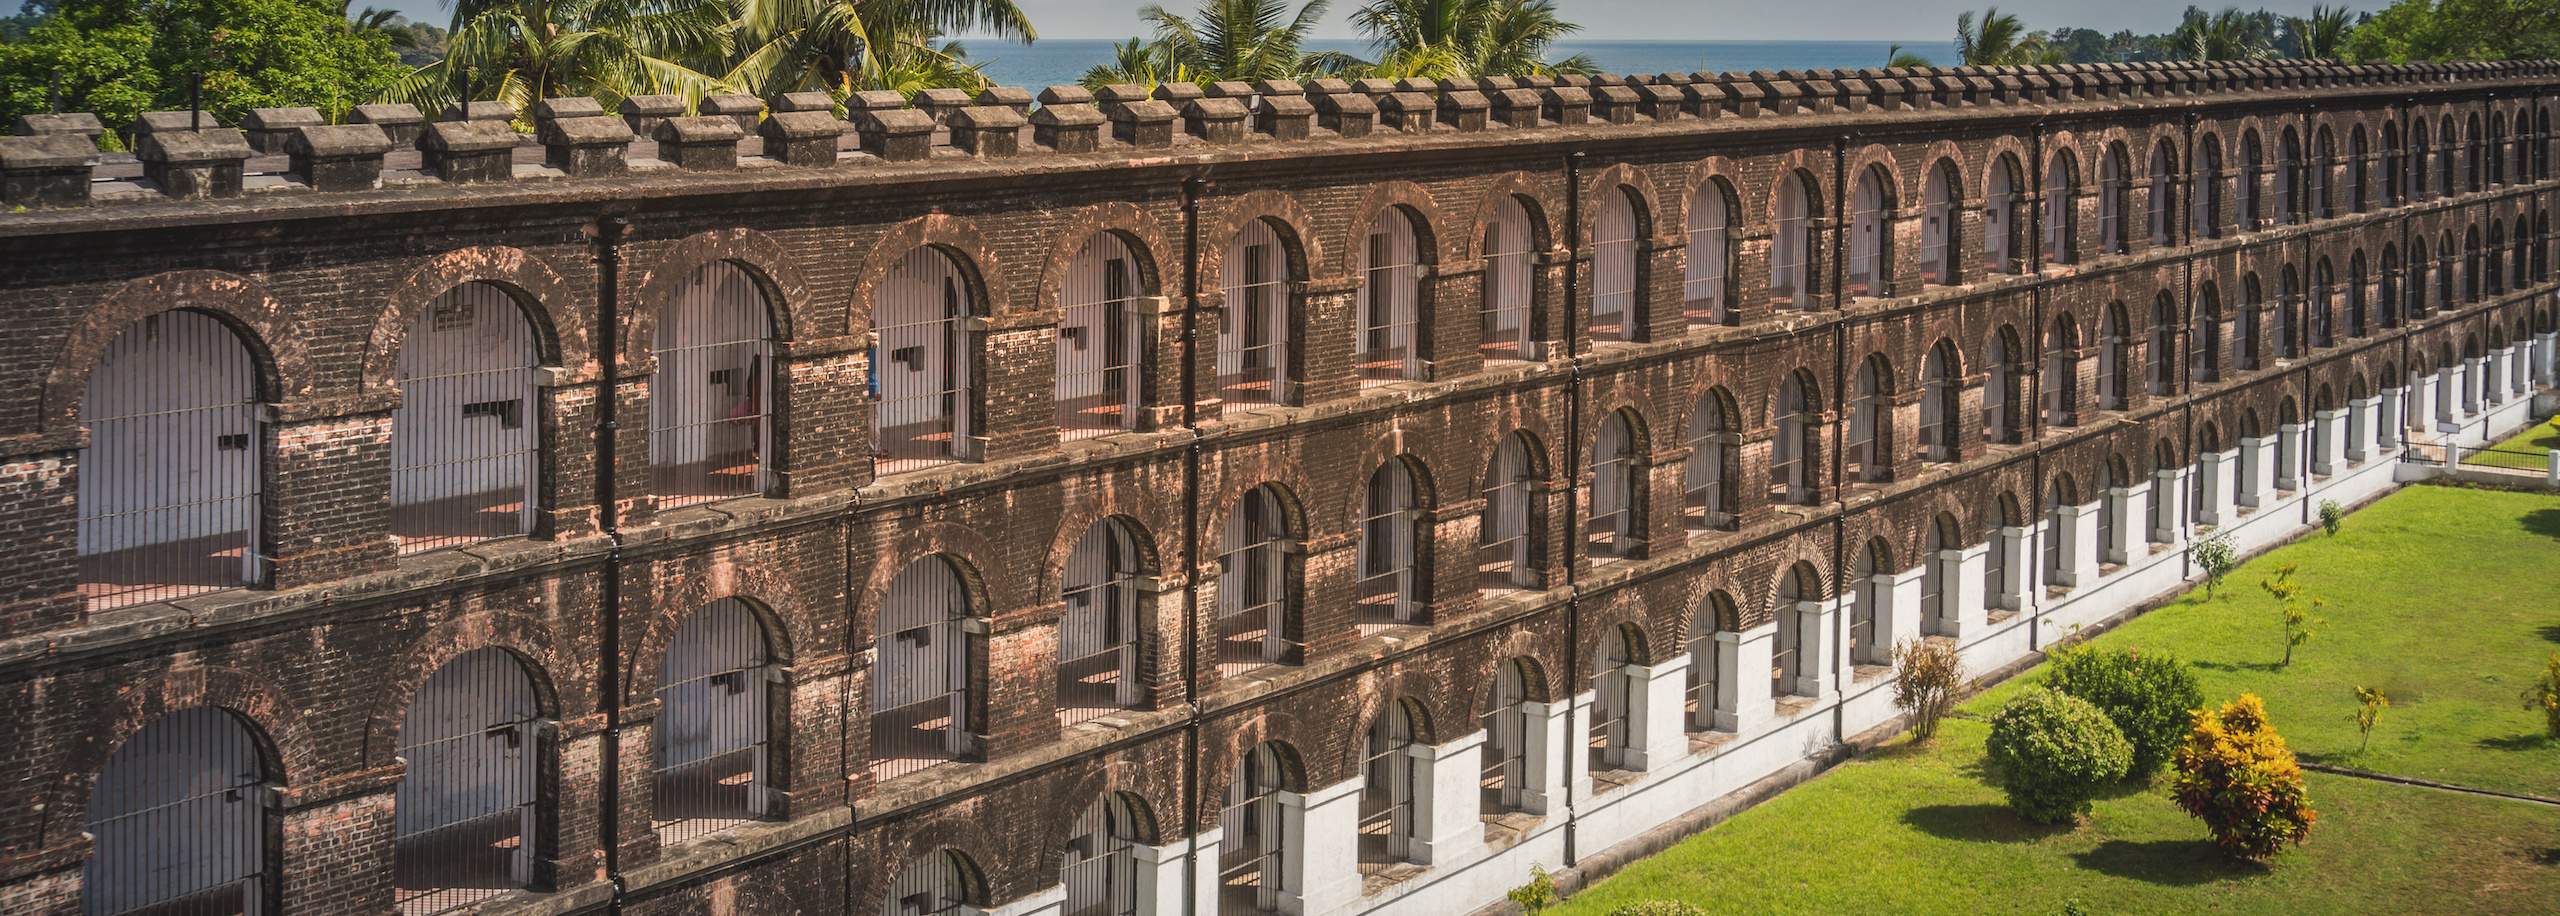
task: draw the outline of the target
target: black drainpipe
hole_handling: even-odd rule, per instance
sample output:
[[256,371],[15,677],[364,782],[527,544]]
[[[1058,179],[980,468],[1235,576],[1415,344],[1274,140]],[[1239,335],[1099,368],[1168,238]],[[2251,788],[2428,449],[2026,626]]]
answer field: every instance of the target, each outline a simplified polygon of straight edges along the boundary
[[1185,454],[1184,508],[1184,543],[1186,570],[1183,600],[1183,701],[1190,714],[1184,728],[1184,798],[1185,836],[1183,913],[1195,913],[1199,874],[1199,835],[1202,827],[1199,768],[1201,715],[1198,704],[1197,651],[1200,564],[1199,517],[1199,489],[1202,477],[1202,448],[1197,418],[1198,388],[1196,349],[1199,308],[1198,199],[1205,189],[1205,181],[1196,175],[1183,181],[1180,192],[1184,224],[1184,307],[1180,337],[1182,426],[1192,435]]
[[[1576,150],[1565,157],[1567,211],[1565,241],[1567,249],[1559,341],[1563,345],[1569,368],[1568,415],[1564,446],[1564,462],[1556,476],[1565,482],[1564,535],[1561,539],[1566,597],[1566,643],[1565,675],[1562,692],[1566,730],[1564,772],[1569,776],[1572,766],[1571,756],[1586,744],[1575,739],[1574,705],[1571,700],[1584,680],[1579,640],[1579,601],[1576,544],[1582,543],[1578,536],[1578,504],[1574,493],[1580,460],[1582,358],[1576,351],[1575,315],[1579,307],[1580,167],[1585,153]],[[1563,865],[1570,867],[1578,861],[1578,818],[1574,807],[1573,782],[1566,778],[1563,787],[1565,813]]]
[[[1836,584],[1831,599],[1836,608],[1844,608],[1850,593],[1846,586],[1845,545],[1847,512],[1844,447],[1849,410],[1846,374],[1847,318],[1833,320],[1833,421],[1829,464],[1834,493],[1831,546],[1831,581]],[[1834,139],[1831,289],[1835,313],[1846,309],[1845,268],[1848,228],[1845,207],[1849,191],[1846,179],[1846,150],[1853,136],[1844,133]],[[1848,630],[1845,612],[1832,614],[1833,637],[1828,670],[1835,695],[1832,714],[1835,743],[1845,743],[1845,685],[1837,683]]]
[[621,342],[618,299],[621,267],[621,244],[629,224],[625,216],[610,213],[597,220],[597,291],[596,338],[600,355],[600,379],[595,430],[597,503],[602,533],[608,542],[600,588],[598,695],[605,716],[600,765],[599,829],[606,875],[613,888],[607,912],[621,913],[626,882],[619,868],[619,828],[622,685],[621,618],[622,535],[619,529],[617,466]]
[[[2181,260],[2187,317],[2174,331],[2184,343],[2184,366],[2172,366],[2170,387],[2172,396],[2187,395],[2180,407],[2190,457],[2190,474],[2198,479],[2184,485],[2189,503],[2185,515],[2194,519],[2201,511],[2194,503],[2204,453],[2196,441],[2197,428],[2194,417],[2193,380],[2196,343],[2193,332],[2197,308],[2193,258],[2191,253]],[[2173,194],[2187,197],[2187,218],[2182,226],[2169,227],[2171,238],[2183,238],[2190,253],[2195,242],[2196,217],[2193,212],[2196,195],[2192,187],[2195,175],[2204,159],[2195,148],[2194,129],[2198,116],[2191,103],[2183,120],[2185,150],[2188,156],[2187,180],[2171,182]],[[2181,551],[2182,579],[2193,578],[2195,570],[2191,551]],[[2171,318],[2176,319],[2177,311],[2173,309]],[[2175,215],[2174,202],[2170,216]]]
[[[2038,282],[2031,287],[2031,326],[2023,343],[2034,355],[2034,369],[2028,381],[2026,436],[2028,442],[2039,442],[2045,423],[2042,386],[2049,350],[2041,336],[2048,333],[2045,318],[2046,283]],[[2040,275],[2043,261],[2043,216],[2049,202],[2044,198],[2048,191],[2042,175],[2042,117],[2029,127],[2030,157],[2027,168],[2033,206],[2029,208],[2026,270]],[[2039,514],[2030,518],[2029,530],[2037,533],[2030,543],[2023,582],[2035,583],[2020,596],[2022,609],[2036,608],[2029,616],[2029,651],[2041,650],[2040,624],[2043,613],[2037,605],[2049,583],[2044,580],[2043,558],[2049,546],[2040,542],[2058,536]],[[2032,505],[2042,504],[2047,490],[2044,447],[2037,445],[2031,454],[2032,477],[2037,491],[2032,496]]]

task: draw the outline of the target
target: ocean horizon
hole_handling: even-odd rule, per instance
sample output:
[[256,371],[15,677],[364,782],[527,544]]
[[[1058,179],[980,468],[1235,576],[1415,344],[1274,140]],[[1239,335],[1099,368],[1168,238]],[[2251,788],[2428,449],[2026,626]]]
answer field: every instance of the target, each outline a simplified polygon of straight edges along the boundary
[[[1952,50],[1929,47],[1947,42],[1782,40],[1658,41],[1584,40],[1557,42],[1551,49],[1550,60],[1562,60],[1578,54],[1590,55],[1605,73],[1644,74],[1830,68],[1883,67],[1896,43],[1905,50],[1952,61]],[[985,62],[984,71],[999,84],[1033,89],[1077,83],[1088,68],[1111,61],[1114,41],[1099,39],[1046,39],[1028,46],[979,37],[963,42],[974,60]],[[1367,41],[1355,40],[1311,40],[1310,51],[1338,51],[1366,58],[1375,53]]]

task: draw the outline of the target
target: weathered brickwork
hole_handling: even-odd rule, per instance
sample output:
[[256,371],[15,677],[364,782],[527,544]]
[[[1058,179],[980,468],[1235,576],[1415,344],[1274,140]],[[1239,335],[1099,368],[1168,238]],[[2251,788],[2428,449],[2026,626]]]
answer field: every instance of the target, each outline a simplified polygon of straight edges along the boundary
[[[981,158],[944,146],[921,160],[688,172],[142,203],[0,215],[0,826],[0,915],[78,913],[89,793],[116,747],[167,711],[215,705],[253,729],[269,767],[267,909],[292,916],[390,916],[401,718],[431,674],[477,648],[503,648],[531,674],[542,721],[529,888],[475,904],[482,912],[872,913],[910,865],[955,850],[970,904],[1008,914],[1057,905],[1060,855],[1077,817],[1110,792],[1128,799],[1151,870],[1147,901],[1215,900],[1217,850],[1183,868],[1184,839],[1215,830],[1241,761],[1266,741],[1285,744],[1283,788],[1311,812],[1363,777],[1364,737],[1392,701],[1412,700],[1419,745],[1468,741],[1507,665],[1526,662],[1526,699],[1563,717],[1550,763],[1565,794],[1511,839],[1436,837],[1428,868],[1486,874],[1448,887],[1516,885],[1532,849],[1586,855],[1684,809],[1606,808],[1580,752],[1599,669],[1678,672],[1707,625],[1752,645],[1805,602],[1831,602],[1803,652],[1842,674],[1799,696],[1728,669],[1767,728],[1798,728],[1787,761],[1883,722],[1832,621],[1870,580],[1919,570],[1932,535],[1952,554],[2021,547],[2011,607],[1927,632],[1898,607],[1891,632],[1955,637],[1996,667],[2054,637],[2039,610],[2183,547],[2198,513],[2168,509],[2168,534],[2125,488],[2214,480],[2235,517],[2378,464],[2434,430],[2431,394],[2459,375],[2454,421],[2547,384],[2554,316],[2551,159],[2560,64],[2450,68],[2028,69],[1373,88],[1395,116],[1361,137],[1361,86],[1316,96],[1311,137],[1301,87],[1232,87],[1262,100],[1253,128],[1178,126],[1164,149],[1024,141],[1020,158]],[[84,599],[77,565],[82,392],[102,351],[136,321],[178,308],[211,314],[237,333],[257,367],[260,585],[118,606]],[[539,376],[530,534],[404,555],[391,531],[397,364],[406,334],[446,291],[473,281],[500,286],[532,320]],[[655,491],[648,427],[665,306],[703,266],[726,262],[753,278],[771,321],[769,485],[760,496],[683,504]],[[770,670],[765,816],[699,841],[661,843],[650,782],[663,662],[689,614],[724,597],[744,601],[762,628]],[[919,245],[944,252],[965,285],[967,459],[889,473],[872,431],[879,289]],[[955,761],[884,777],[872,733],[883,606],[902,571],[939,555],[960,573],[972,747]],[[1062,438],[1054,396],[1070,263],[1101,232],[1134,253],[1139,411],[1123,432]],[[1058,672],[1068,559],[1088,530],[1116,518],[1138,537],[1136,707],[1062,725]],[[1286,522],[1287,664],[1217,665],[1222,539],[1248,493],[1275,486]],[[1242,319],[1227,243],[1259,220],[1286,249],[1286,405],[1253,409],[1217,397],[1219,329]],[[1420,377],[1364,381],[1361,312],[1372,221],[1393,210],[1416,228]],[[1364,480],[1399,459],[1416,478],[1415,621],[1362,624]],[[1489,358],[1483,312],[1496,283],[1487,229],[1506,200],[1529,213],[1530,360]],[[1479,587],[1495,453],[1526,436],[1531,588]],[[1290,912],[1457,911],[1496,899],[1419,880],[1307,873]],[[1614,418],[1633,430],[1631,556],[1598,555],[1586,527],[1602,502],[1594,445]],[[2121,496],[2122,557],[2050,566],[2013,533]],[[1631,340],[1590,334],[1610,200],[1633,208]],[[1687,311],[1694,206],[1713,193],[1730,213],[1723,313]],[[1688,522],[1693,414],[1718,411],[1730,524]],[[1763,776],[1751,726],[1650,740]],[[2264,494],[2195,469],[2278,440],[2290,459]],[[1791,183],[1804,193],[1804,307],[1775,300]],[[1861,370],[1873,377],[1875,461],[1850,468]],[[1874,232],[1874,296],[1846,294],[1855,235]],[[627,219],[614,289],[599,287],[607,218]],[[1801,439],[1789,441],[1778,393],[1791,379],[1804,393]],[[1473,806],[1476,755],[1459,755],[1436,778],[1464,780]],[[1940,219],[1955,275],[1928,276]],[[1852,198],[1867,179],[1882,184],[1873,218]],[[1805,478],[1771,483],[1791,452]],[[1779,597],[1800,568],[1812,593]]]

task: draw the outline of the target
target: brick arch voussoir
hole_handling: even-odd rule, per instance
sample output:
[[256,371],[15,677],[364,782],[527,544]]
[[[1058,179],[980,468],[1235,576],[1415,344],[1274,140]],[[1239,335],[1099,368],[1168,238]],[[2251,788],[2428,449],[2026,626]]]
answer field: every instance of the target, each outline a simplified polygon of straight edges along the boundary
[[[1000,882],[997,865],[1004,859],[995,854],[1010,852],[975,814],[972,804],[963,804],[905,820],[884,832],[876,849],[882,868],[854,870],[868,873],[867,886],[855,890],[857,901],[883,898],[898,876],[933,855],[947,851],[959,854],[974,873],[963,882],[974,903],[990,904]],[[1020,857],[1038,860],[1038,856]]]
[[163,671],[125,687],[100,715],[82,718],[80,731],[56,757],[61,767],[47,808],[47,822],[66,834],[41,838],[45,847],[76,841],[85,822],[86,807],[105,764],[125,742],[166,714],[199,707],[219,708],[242,720],[269,766],[268,781],[289,786],[309,781],[319,768],[319,756],[297,703],[269,680],[238,668],[189,666]]
[[981,227],[964,217],[935,213],[903,221],[879,236],[862,259],[847,300],[844,333],[870,329],[877,290],[905,257],[919,247],[935,247],[951,260],[969,286],[974,302],[983,307],[981,314],[992,317],[1010,317],[1019,306],[1012,299],[1003,265]]
[[[771,663],[785,667],[794,663],[792,622],[772,599],[781,583],[764,581],[753,583],[742,582],[735,590],[717,594],[697,587],[660,596],[659,609],[644,626],[637,644],[627,658],[626,672],[620,682],[626,687],[625,704],[654,695],[661,688],[660,675],[675,634],[707,606],[721,600],[735,600],[744,606],[757,627]],[[660,588],[675,584],[661,581]]]
[[1854,188],[1863,177],[1879,169],[1884,173],[1887,196],[1884,207],[1886,212],[1906,206],[1908,202],[1917,199],[1917,185],[1910,184],[1902,163],[1890,147],[1882,144],[1868,144],[1857,151],[1845,173],[1849,183],[1843,194]]
[[44,431],[67,431],[76,426],[82,395],[102,353],[119,335],[146,317],[186,308],[211,315],[228,327],[249,353],[257,373],[256,388],[261,399],[287,403],[312,397],[317,385],[306,332],[296,312],[281,305],[257,280],[219,271],[183,269],[127,281],[81,317],[48,370],[40,396]]
[[1106,233],[1116,235],[1137,256],[1141,295],[1162,295],[1168,287],[1168,255],[1173,249],[1164,225],[1136,206],[1119,200],[1082,207],[1067,214],[1055,228],[1054,239],[1043,261],[1032,304],[1034,311],[1046,313],[1061,309],[1066,276],[1077,255],[1094,236]]
[[564,695],[565,686],[578,684],[581,661],[568,655],[561,643],[556,623],[513,611],[484,609],[465,613],[439,623],[413,641],[388,668],[393,674],[377,693],[366,723],[365,762],[368,767],[393,766],[400,723],[417,693],[432,676],[452,660],[481,648],[497,648],[514,656],[532,682],[540,714],[549,718],[565,718],[573,703],[584,706],[589,697]]
[[[1477,680],[1489,690],[1499,677],[1503,666],[1518,660],[1527,660],[1537,668],[1540,682],[1527,692],[1535,702],[1554,702],[1562,685],[1555,681],[1567,669],[1560,633],[1552,629],[1520,627],[1503,637],[1478,669],[1480,676]],[[1476,708],[1481,708],[1482,691],[1478,691]]]
[[1825,219],[1837,189],[1831,187],[1830,160],[1827,153],[1810,149],[1792,149],[1776,157],[1777,168],[1772,180],[1765,183],[1755,206],[1745,212],[1759,213],[1762,227],[1774,227],[1777,223],[1778,189],[1787,178],[1800,177],[1807,182],[1811,199],[1807,201],[1808,218]]
[[[1440,488],[1445,485],[1449,464],[1435,437],[1423,430],[1391,425],[1364,444],[1352,467],[1360,476],[1359,481],[1362,485],[1389,460],[1404,459],[1417,486],[1417,499],[1426,510],[1448,501]],[[1357,530],[1365,504],[1366,486],[1345,486],[1337,496],[1331,520],[1343,525],[1339,530]]]
[[1235,719],[1221,733],[1203,740],[1200,799],[1223,799],[1240,765],[1253,750],[1266,743],[1278,743],[1285,751],[1285,760],[1301,791],[1310,791],[1357,777],[1357,769],[1337,766],[1331,756],[1315,753],[1332,741],[1322,729],[1340,727],[1328,706],[1321,716],[1303,717],[1288,703],[1263,707],[1252,716]]
[[1484,257],[1484,239],[1486,228],[1496,222],[1499,204],[1506,200],[1525,199],[1532,230],[1536,238],[1533,251],[1550,251],[1556,248],[1554,222],[1564,209],[1551,182],[1528,172],[1514,171],[1494,176],[1481,195],[1472,221],[1462,236],[1465,249],[1459,257],[1466,260],[1479,260]]
[[668,305],[696,270],[716,262],[728,262],[740,268],[756,284],[765,301],[768,318],[775,340],[797,340],[796,328],[823,326],[812,313],[817,304],[796,258],[776,240],[763,233],[742,227],[697,233],[675,241],[636,279],[634,307],[625,312],[626,359],[635,359],[632,354],[654,354],[656,329]]
[[2034,156],[2024,143],[2014,136],[2002,135],[1983,142],[1973,180],[1967,189],[1970,196],[1979,199],[1987,199],[1989,195],[1989,179],[1995,171],[1995,165],[2005,158],[2013,159],[2016,165],[2014,194],[2023,196],[2035,192],[2030,185],[2034,163]]
[[571,382],[595,378],[598,369],[593,338],[591,298],[570,285],[563,275],[540,257],[520,249],[493,245],[452,250],[431,259],[410,274],[386,299],[370,336],[362,380],[366,391],[392,390],[398,355],[417,319],[448,291],[469,282],[487,282],[505,289],[515,298],[533,331],[542,364],[568,368]]
[[1421,253],[1434,259],[1433,264],[1445,263],[1455,256],[1453,241],[1470,236],[1469,228],[1458,224],[1425,187],[1410,181],[1390,180],[1371,185],[1344,218],[1346,223],[1336,236],[1340,241],[1334,255],[1337,262],[1329,265],[1338,275],[1348,277],[1357,270],[1356,262],[1365,250],[1368,228],[1381,212],[1391,207],[1402,210],[1414,228]]
[[1744,419],[1740,395],[1736,393],[1742,386],[1742,371],[1728,366],[1722,359],[1698,360],[1695,374],[1686,389],[1685,396],[1679,406],[1678,424],[1675,428],[1685,432],[1690,428],[1702,400],[1712,391],[1722,388],[1732,403],[1732,415],[1725,417],[1727,431],[1739,430]]
[[[1974,177],[1981,171],[1971,154],[1951,140],[1931,140],[1925,147],[1925,152],[1913,162],[1918,171],[1907,177],[1908,186],[1919,192],[1924,192],[1931,172],[1943,164],[1952,168],[1954,174],[1949,186],[1952,195],[1960,204]],[[1921,202],[1921,193],[1916,193],[1906,206],[1918,206]]]
[[1243,468],[1231,464],[1224,470],[1215,501],[1205,504],[1209,514],[1201,521],[1205,532],[1223,532],[1248,493],[1263,486],[1275,486],[1278,491],[1291,538],[1303,542],[1312,536],[1314,523],[1320,519],[1310,501],[1310,495],[1323,492],[1313,487],[1296,462],[1264,457]]
[[1276,223],[1292,278],[1302,280],[1314,277],[1316,266],[1327,263],[1312,217],[1296,199],[1279,191],[1264,189],[1249,192],[1229,201],[1214,222],[1203,225],[1203,243],[1198,254],[1203,291],[1223,289],[1223,257],[1232,240],[1253,221]]
[[1639,665],[1654,665],[1665,642],[1664,634],[1652,619],[1641,595],[1635,588],[1621,588],[1606,598],[1585,607],[1595,607],[1583,631],[1583,645],[1575,647],[1577,657],[1595,660],[1608,635],[1621,625],[1632,625],[1640,635],[1640,645],[1631,647],[1632,663]]
[[1075,500],[1060,513],[1061,522],[1046,551],[1046,561],[1037,575],[1035,603],[1043,603],[1064,592],[1063,576],[1076,545],[1096,526],[1116,518],[1130,527],[1142,550],[1141,567],[1152,575],[1180,567],[1180,545],[1166,540],[1169,532],[1179,531],[1179,521],[1165,501],[1147,499],[1134,495],[1109,492]]
[[999,562],[1004,555],[997,541],[976,527],[948,522],[932,522],[894,536],[873,559],[858,593],[853,624],[857,633],[868,632],[892,582],[915,563],[938,555],[953,565],[965,591],[971,610],[978,616],[993,617],[999,609],[1022,607],[1027,597],[1016,593],[1020,587],[1005,584],[1013,581]]
[[1729,157],[1721,155],[1711,155],[1695,163],[1683,178],[1676,198],[1663,201],[1662,208],[1665,225],[1685,232],[1694,199],[1710,182],[1721,181],[1729,193],[1728,224],[1738,223],[1737,217],[1742,213],[1753,212],[1751,192],[1747,191],[1741,166]]
[[1660,194],[1647,174],[1630,164],[1621,163],[1604,168],[1586,178],[1583,193],[1587,203],[1582,207],[1581,224],[1574,229],[1584,248],[1595,245],[1597,223],[1604,194],[1630,192],[1635,204],[1639,239],[1651,239],[1663,233],[1665,212]]

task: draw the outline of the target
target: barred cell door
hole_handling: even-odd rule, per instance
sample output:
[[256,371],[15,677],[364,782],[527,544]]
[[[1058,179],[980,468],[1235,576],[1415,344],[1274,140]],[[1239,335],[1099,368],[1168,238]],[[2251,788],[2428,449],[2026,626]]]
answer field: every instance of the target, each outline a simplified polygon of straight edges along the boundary
[[1413,622],[1417,608],[1415,582],[1417,528],[1414,478],[1402,461],[1391,460],[1375,471],[1367,485],[1360,539],[1358,543],[1358,624],[1365,636],[1392,624]]
[[1595,771],[1614,769],[1624,766],[1633,741],[1632,724],[1628,717],[1631,708],[1633,682],[1626,668],[1631,662],[1624,629],[1617,629],[1606,636],[1591,679],[1594,695],[1588,737],[1589,768]]
[[963,321],[972,315],[971,303],[956,265],[938,249],[923,246],[909,253],[879,286],[874,317],[878,346],[871,369],[877,379],[878,399],[873,418],[875,447],[885,459],[882,472],[898,472],[967,456],[971,425],[971,370]]
[[426,681],[404,715],[397,748],[408,769],[396,792],[394,885],[402,916],[420,916],[452,909],[528,883],[536,834],[537,764],[542,737],[533,683],[516,658],[497,648],[482,648],[453,659]]
[[1364,773],[1365,781],[1361,802],[1358,847],[1359,860],[1365,865],[1387,864],[1409,860],[1415,836],[1416,767],[1413,755],[1414,737],[1409,714],[1402,701],[1392,701],[1371,727],[1365,741]]
[[1605,194],[1595,228],[1594,261],[1588,335],[1595,340],[1624,341],[1637,339],[1635,307],[1637,276],[1637,220],[1632,204],[1623,190]]
[[1529,359],[1532,352],[1530,333],[1530,315],[1532,296],[1531,228],[1528,213],[1515,198],[1507,198],[1498,206],[1496,219],[1487,224],[1485,243],[1487,279],[1484,290],[1484,358],[1518,360]]
[[1287,632],[1287,548],[1290,536],[1280,501],[1270,487],[1253,489],[1237,507],[1227,524],[1219,563],[1217,640],[1221,674],[1233,674],[1258,666],[1285,661],[1290,645]]
[[1061,596],[1065,607],[1059,633],[1057,694],[1063,722],[1070,724],[1138,703],[1137,546],[1127,527],[1117,520],[1107,520],[1095,525],[1079,540],[1065,568]]
[[1420,290],[1418,241],[1411,222],[1400,210],[1391,208],[1378,216],[1371,226],[1361,264],[1363,282],[1357,294],[1361,325],[1355,362],[1364,385],[1402,379],[1420,379],[1424,373],[1417,331]]
[[1230,784],[1221,818],[1219,913],[1235,916],[1277,912],[1284,892],[1282,869],[1287,838],[1278,792],[1283,788],[1280,760],[1271,746],[1263,745],[1251,752]]
[[1076,821],[1062,857],[1061,876],[1065,892],[1065,916],[1136,916],[1138,909],[1135,848],[1136,838],[1134,818],[1125,799],[1112,795],[1096,800]]
[[769,485],[771,338],[766,300],[752,278],[731,263],[715,262],[696,270],[672,297],[657,328],[654,349],[659,368],[650,380],[650,451],[654,472],[654,490],[665,507],[763,493]]
[[968,908],[966,876],[951,852],[946,850],[933,853],[898,875],[880,909],[881,916],[959,916],[972,911]]
[[1288,338],[1282,312],[1287,297],[1285,252],[1277,235],[1267,223],[1256,220],[1239,233],[1228,247],[1222,270],[1222,297],[1226,306],[1218,328],[1218,384],[1220,397],[1232,405],[1284,404],[1286,392],[1283,383],[1288,364]]
[[1504,663],[1488,700],[1487,709],[1481,719],[1486,733],[1480,775],[1480,809],[1483,814],[1499,814],[1521,809],[1527,774],[1527,715],[1523,705],[1527,698],[1519,662]]
[[449,290],[418,318],[401,347],[395,372],[403,400],[392,416],[391,523],[402,553],[420,551],[521,534],[530,530],[534,512],[535,431],[539,427],[533,332],[521,308],[505,290],[487,283],[468,283]]
[[148,912],[154,916],[227,916],[262,913],[266,797],[263,766],[253,736],[227,711],[197,706],[163,715],[128,738],[105,765],[91,794],[85,827],[96,843],[82,871],[82,913],[93,916]]
[[750,610],[736,599],[721,599],[698,610],[674,635],[661,668],[660,711],[654,730],[656,760],[654,822],[663,842],[681,842],[768,813],[768,720],[767,653],[761,627]]
[[1116,235],[1101,232],[1087,241],[1070,264],[1064,279],[1062,317],[1058,329],[1055,398],[1058,424],[1064,437],[1081,438],[1133,427],[1140,406],[1137,368],[1144,320],[1135,307],[1138,290],[1135,261],[1126,244]]
[[197,312],[172,311],[142,319],[118,335],[101,354],[82,396],[79,417],[91,440],[79,453],[77,543],[79,590],[97,607],[160,600],[256,582],[261,437],[255,402],[255,370],[248,349],[218,320]]
[[970,614],[964,591],[948,560],[930,556],[909,566],[891,584],[879,615],[873,687],[873,739],[880,778],[890,778],[964,755],[971,750],[968,712],[966,626]]

